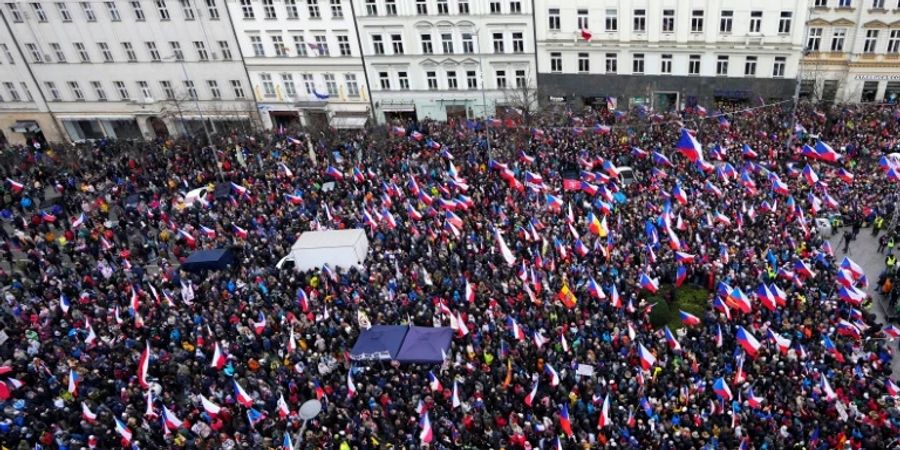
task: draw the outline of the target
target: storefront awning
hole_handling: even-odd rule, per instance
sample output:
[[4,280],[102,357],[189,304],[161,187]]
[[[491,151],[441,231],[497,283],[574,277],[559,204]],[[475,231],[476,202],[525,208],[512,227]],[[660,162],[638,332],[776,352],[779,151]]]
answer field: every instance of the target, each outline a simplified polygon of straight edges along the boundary
[[415,112],[415,104],[382,104],[380,109],[384,112]]
[[341,117],[333,117],[330,122],[331,126],[337,129],[356,129],[363,128],[368,120],[368,116],[343,116]]
[[11,131],[18,133],[30,133],[39,132],[41,129],[36,121],[29,121],[16,121],[11,127]]

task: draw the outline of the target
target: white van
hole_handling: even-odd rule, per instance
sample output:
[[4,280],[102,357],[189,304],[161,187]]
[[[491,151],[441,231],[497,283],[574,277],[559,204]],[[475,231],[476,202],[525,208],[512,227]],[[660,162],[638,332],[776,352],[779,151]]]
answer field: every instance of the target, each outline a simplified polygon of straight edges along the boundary
[[327,264],[332,268],[348,269],[352,267],[362,268],[368,251],[368,239],[363,229],[310,231],[302,234],[292,246],[290,252],[276,264],[276,269],[291,269],[301,272],[313,269],[320,269]]

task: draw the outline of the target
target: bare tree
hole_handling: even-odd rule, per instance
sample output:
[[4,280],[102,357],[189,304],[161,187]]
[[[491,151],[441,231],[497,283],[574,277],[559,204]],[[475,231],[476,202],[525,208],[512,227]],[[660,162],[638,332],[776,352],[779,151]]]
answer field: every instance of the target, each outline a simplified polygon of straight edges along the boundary
[[538,110],[539,102],[539,89],[529,74],[525,78],[524,83],[519,83],[514,87],[504,89],[504,101],[509,107],[514,109],[522,118],[524,124],[530,127],[535,116]]

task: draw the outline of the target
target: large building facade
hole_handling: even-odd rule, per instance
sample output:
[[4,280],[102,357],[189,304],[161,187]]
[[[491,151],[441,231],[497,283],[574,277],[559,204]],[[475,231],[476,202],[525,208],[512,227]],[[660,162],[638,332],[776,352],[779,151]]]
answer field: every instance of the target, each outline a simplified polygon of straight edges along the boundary
[[664,110],[697,104],[708,105],[716,101],[752,102],[761,97],[765,100],[789,98],[793,95],[803,42],[808,0],[764,1],[713,0],[535,0],[539,84],[542,101],[578,103],[621,109],[641,105]]
[[801,95],[817,100],[844,102],[895,102],[900,94],[900,10],[896,1],[888,0],[810,0],[812,8],[806,31],[806,52],[801,69]]
[[224,0],[228,7],[260,111],[263,125],[267,128],[289,127],[294,125],[343,127],[364,125],[370,115],[370,102],[351,7],[350,0]]
[[537,79],[534,50],[532,1],[523,0],[352,0],[377,121],[418,118],[430,118],[439,120],[494,116],[519,106],[532,98]]
[[137,0],[133,1],[6,1],[0,9],[7,35],[15,38],[1,44],[19,50],[27,65],[34,91],[31,96],[44,98],[46,107],[69,140],[109,138],[123,139],[163,137],[174,134],[216,132],[252,126],[257,115],[250,84],[223,0]]

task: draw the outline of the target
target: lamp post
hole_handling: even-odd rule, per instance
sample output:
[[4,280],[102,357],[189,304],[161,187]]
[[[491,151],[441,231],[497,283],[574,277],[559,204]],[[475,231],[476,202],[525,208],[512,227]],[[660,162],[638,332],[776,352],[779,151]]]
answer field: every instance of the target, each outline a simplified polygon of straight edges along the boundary
[[790,151],[791,145],[796,135],[797,117],[797,110],[799,102],[799,98],[802,82],[802,76],[803,58],[807,56],[810,52],[809,48],[804,48],[801,54],[801,58],[798,64],[797,73],[793,98],[792,119],[786,143],[786,151]]
[[477,47],[476,51],[478,52],[481,83],[481,90],[483,105],[483,110],[485,127],[485,131],[488,148],[487,151],[488,157],[490,160],[492,153],[492,149],[490,133],[490,125],[488,122],[486,94],[485,81],[484,73],[485,69],[483,62],[483,54],[481,49],[480,28],[476,28],[475,31]]

